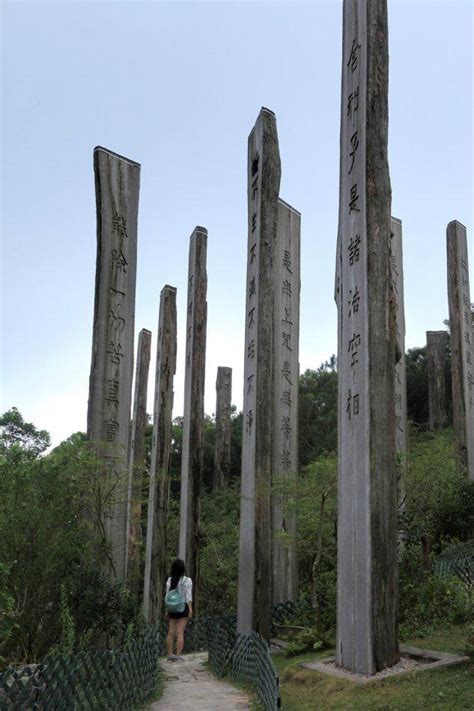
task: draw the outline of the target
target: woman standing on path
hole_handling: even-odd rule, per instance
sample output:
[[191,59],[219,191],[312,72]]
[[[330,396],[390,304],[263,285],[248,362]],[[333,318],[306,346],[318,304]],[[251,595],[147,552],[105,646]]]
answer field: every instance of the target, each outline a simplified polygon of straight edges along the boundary
[[[184,575],[185,571],[185,563],[180,559],[176,559],[171,566],[170,576],[166,583],[166,596],[172,590],[177,589],[180,595],[185,608],[181,611],[168,611],[169,628],[167,638],[167,649],[168,661],[182,660],[181,656],[184,644],[184,632],[187,622],[192,616],[192,580]],[[175,639],[176,641],[176,658],[173,654]]]

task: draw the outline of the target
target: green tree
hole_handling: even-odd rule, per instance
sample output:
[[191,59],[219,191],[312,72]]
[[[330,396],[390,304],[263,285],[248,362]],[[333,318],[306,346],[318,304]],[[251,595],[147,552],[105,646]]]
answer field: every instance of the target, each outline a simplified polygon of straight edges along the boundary
[[34,459],[44,452],[50,445],[50,438],[49,433],[44,430],[39,430],[31,423],[25,422],[21,414],[16,407],[12,407],[11,409],[0,416],[0,457],[5,458],[16,458],[21,457]]
[[303,467],[317,458],[321,453],[335,451],[337,447],[337,380],[336,359],[334,355],[322,365],[316,370],[307,370],[299,378],[299,412],[298,417],[299,433],[299,466]]

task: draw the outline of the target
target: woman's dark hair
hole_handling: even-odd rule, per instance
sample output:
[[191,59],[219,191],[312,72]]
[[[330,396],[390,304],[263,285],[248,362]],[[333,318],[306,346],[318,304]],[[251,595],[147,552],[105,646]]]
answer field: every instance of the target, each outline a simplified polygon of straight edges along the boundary
[[170,589],[175,589],[177,586],[180,578],[184,575],[185,571],[185,563],[180,559],[176,559],[171,566],[170,576],[171,580]]

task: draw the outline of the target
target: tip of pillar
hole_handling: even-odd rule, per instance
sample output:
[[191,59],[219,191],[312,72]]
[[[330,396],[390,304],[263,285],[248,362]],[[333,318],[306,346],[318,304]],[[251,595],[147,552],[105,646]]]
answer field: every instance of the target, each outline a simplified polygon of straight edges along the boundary
[[104,153],[110,156],[112,156],[131,165],[136,167],[141,168],[141,164],[126,157],[108,149],[101,146],[96,146],[94,149],[94,155],[97,153]]
[[300,216],[301,216],[301,213],[288,203],[281,198],[278,198],[278,203],[279,203],[283,205],[293,212]]
[[452,228],[459,227],[463,229],[463,230],[467,230],[466,229],[465,225],[464,225],[457,220],[453,220],[448,223],[447,228],[454,227]]
[[142,328],[140,332],[140,334],[146,334],[151,335],[151,331],[149,330],[150,329]]
[[208,232],[206,228],[202,226],[196,226],[193,233],[201,233],[207,236],[208,234]]
[[177,288],[167,284],[162,288],[161,293],[162,293],[168,290],[168,291],[177,292]]
[[400,224],[400,225],[402,224],[402,220],[399,218],[392,216],[391,215],[391,220]]
[[275,113],[270,109],[266,107],[262,106],[261,108],[261,112],[267,113],[273,116],[275,116]]

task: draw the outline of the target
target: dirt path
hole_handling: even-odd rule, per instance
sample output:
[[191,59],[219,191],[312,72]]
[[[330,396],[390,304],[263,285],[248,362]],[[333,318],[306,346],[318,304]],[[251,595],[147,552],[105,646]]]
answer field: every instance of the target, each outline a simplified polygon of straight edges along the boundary
[[182,662],[169,662],[165,660],[159,662],[164,674],[165,688],[162,698],[149,707],[149,711],[186,711],[190,710],[205,711],[230,711],[234,709],[242,711],[250,709],[250,701],[245,693],[225,682],[215,679],[204,665],[207,660],[207,652],[185,655]]

